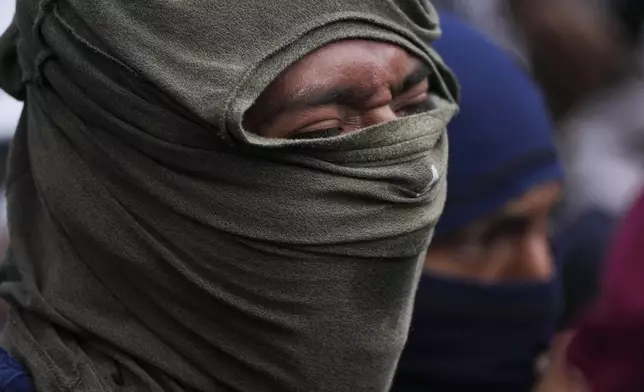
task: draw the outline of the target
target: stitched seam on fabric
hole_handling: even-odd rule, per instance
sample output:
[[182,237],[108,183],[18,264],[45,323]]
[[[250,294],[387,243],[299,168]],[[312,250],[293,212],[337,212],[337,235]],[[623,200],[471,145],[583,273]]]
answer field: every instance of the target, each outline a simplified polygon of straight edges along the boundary
[[[74,382],[67,384],[64,381],[53,365],[50,359],[43,351],[40,347],[35,347],[35,352],[38,357],[40,362],[47,364],[48,369],[48,373],[52,374],[60,386],[70,392],[74,390],[81,381],[80,370],[79,372],[77,361],[73,361],[72,368],[75,378]],[[24,341],[30,341],[31,337],[25,332],[24,325],[18,325],[14,317],[9,319],[16,328]]]
[[[67,30],[69,34],[77,40],[77,41],[96,53],[107,58],[109,60],[122,67],[137,76],[141,76],[137,72],[126,64],[109,54],[90,43],[89,41],[81,36],[75,32],[73,28],[63,17],[60,13],[57,5],[54,5],[52,14],[57,21]],[[53,1],[51,0],[45,0],[48,1]]]

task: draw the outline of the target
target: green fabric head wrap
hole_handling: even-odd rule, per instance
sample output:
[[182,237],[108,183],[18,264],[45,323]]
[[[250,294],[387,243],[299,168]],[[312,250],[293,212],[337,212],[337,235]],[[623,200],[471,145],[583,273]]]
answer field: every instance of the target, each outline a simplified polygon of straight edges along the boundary
[[[454,112],[455,80],[426,44],[439,36],[438,20],[432,6],[424,0],[194,0],[190,1],[76,0],[21,0],[13,23],[0,42],[0,86],[27,103],[13,145],[8,184],[9,220],[12,240],[0,292],[15,304],[2,343],[31,371],[39,391],[387,391],[407,334],[411,308],[422,259],[443,204],[446,154],[445,124]],[[244,131],[241,117],[268,84],[291,63],[327,43],[347,38],[373,39],[398,44],[431,65],[440,91],[434,110],[338,137],[307,140],[267,139]]]

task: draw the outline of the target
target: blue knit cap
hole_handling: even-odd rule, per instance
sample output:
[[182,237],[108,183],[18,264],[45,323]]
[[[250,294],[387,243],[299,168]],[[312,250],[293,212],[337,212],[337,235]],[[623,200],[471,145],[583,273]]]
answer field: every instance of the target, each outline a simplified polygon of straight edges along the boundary
[[448,185],[446,207],[436,229],[436,235],[448,234],[497,211],[510,201],[521,196],[535,186],[548,181],[562,179],[563,172],[558,160],[554,143],[553,125],[542,96],[536,85],[518,64],[505,52],[454,16],[444,13],[440,17],[444,36],[433,46],[455,73],[461,85],[461,110],[448,127],[450,149],[447,179]]

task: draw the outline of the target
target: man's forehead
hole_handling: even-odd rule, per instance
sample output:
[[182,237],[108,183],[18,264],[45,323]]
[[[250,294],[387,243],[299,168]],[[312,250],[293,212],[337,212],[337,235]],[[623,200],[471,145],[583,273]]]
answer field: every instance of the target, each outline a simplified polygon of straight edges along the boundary
[[[292,85],[299,87],[307,81],[323,84],[349,82],[356,79],[367,81],[404,75],[422,64],[421,60],[410,54],[404,49],[396,45],[382,42],[370,41],[365,40],[361,41],[351,40],[332,43],[313,52],[293,64],[280,74],[284,82],[288,82]],[[370,69],[370,75],[363,74],[366,68]],[[378,65],[378,69],[373,69],[373,65]]]

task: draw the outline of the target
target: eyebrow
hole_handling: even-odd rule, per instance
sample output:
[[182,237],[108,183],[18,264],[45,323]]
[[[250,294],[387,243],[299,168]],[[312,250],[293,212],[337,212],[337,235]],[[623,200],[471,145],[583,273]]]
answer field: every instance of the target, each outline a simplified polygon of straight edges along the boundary
[[423,81],[430,76],[431,72],[430,68],[426,65],[421,63],[420,65],[415,68],[412,72],[407,75],[401,84],[393,87],[392,90],[392,95],[395,97],[400,95],[408,91],[413,87],[419,84]]
[[524,209],[515,210],[513,209],[508,209],[507,206],[478,222],[486,227],[489,227],[510,220],[524,219],[532,215],[540,210],[547,210],[549,214],[554,214],[559,206],[563,196],[561,191],[559,191],[551,197],[547,198],[546,202],[535,207]]
[[[366,101],[376,93],[376,88],[363,91],[357,91],[355,86],[340,87],[334,86],[330,88],[327,86],[313,86],[298,91],[288,96],[272,108],[268,110],[263,118],[268,119],[276,117],[286,111],[309,108],[334,104],[345,106],[356,106],[360,103]],[[427,65],[420,63],[413,71],[408,74],[400,84],[392,87],[391,92],[394,97],[401,95],[420,83],[432,74],[430,69]]]

